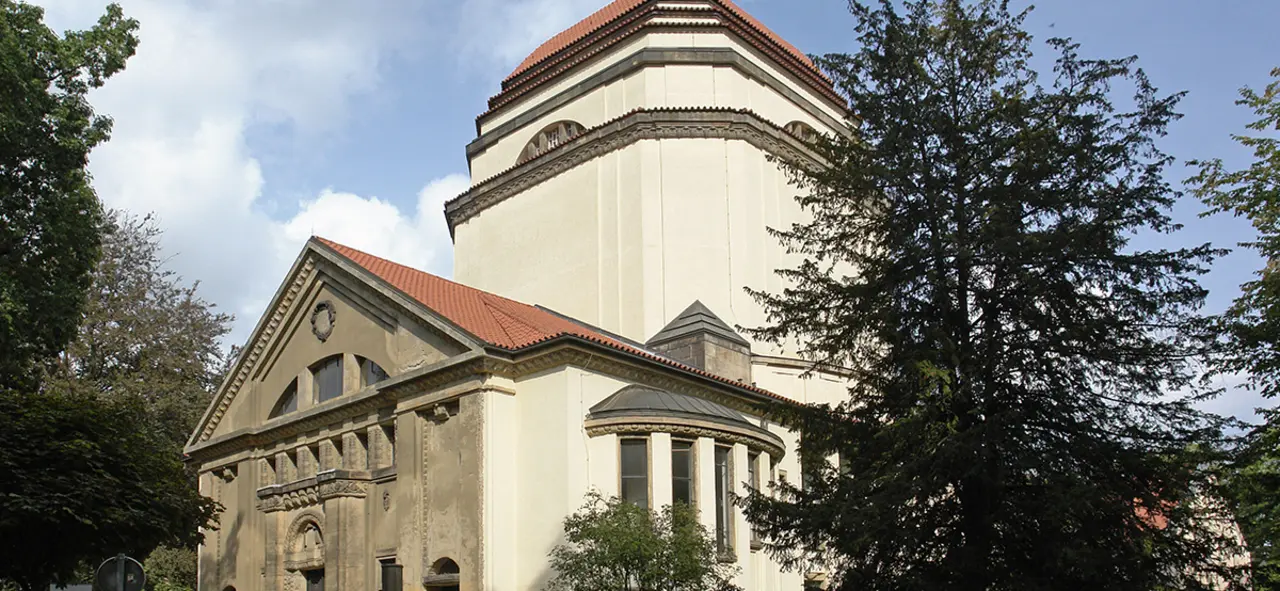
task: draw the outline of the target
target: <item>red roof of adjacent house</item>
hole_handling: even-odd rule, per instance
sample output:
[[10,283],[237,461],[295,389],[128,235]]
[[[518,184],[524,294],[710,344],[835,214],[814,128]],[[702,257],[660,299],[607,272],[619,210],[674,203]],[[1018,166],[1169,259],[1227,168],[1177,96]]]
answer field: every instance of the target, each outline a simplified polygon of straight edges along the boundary
[[[649,0],[614,0],[596,12],[546,41],[525,58],[507,78],[508,80],[569,46],[642,5]],[[713,0],[739,17],[808,66],[816,70],[814,63],[801,51],[777,35],[752,16],[740,8],[731,0]]]
[[542,308],[522,303],[458,283],[348,247],[320,237],[313,237],[316,241],[363,268],[391,286],[438,314],[464,331],[491,345],[510,350],[519,350],[560,336],[574,336],[627,353],[782,400],[789,400],[766,390],[731,380],[682,364],[632,345]]

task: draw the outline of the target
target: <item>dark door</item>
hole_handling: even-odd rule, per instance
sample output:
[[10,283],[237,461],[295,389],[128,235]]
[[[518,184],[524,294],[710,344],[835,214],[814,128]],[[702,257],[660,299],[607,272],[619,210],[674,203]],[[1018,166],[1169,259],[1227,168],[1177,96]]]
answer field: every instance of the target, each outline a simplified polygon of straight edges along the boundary
[[324,591],[324,570],[320,568],[320,570],[305,571],[306,585],[306,591]]

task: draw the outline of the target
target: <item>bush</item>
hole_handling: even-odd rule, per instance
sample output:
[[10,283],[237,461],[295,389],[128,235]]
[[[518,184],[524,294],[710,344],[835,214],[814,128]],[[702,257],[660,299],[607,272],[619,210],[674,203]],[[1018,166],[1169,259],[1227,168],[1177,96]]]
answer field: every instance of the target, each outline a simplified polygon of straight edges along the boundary
[[657,512],[614,498],[607,499],[594,492],[589,494],[583,508],[565,519],[565,541],[551,552],[551,564],[556,574],[547,586],[548,591],[594,591],[625,588],[637,591],[728,591],[736,589],[729,581],[738,568],[718,562],[715,542],[707,530],[698,522],[695,510],[684,504],[668,505]]

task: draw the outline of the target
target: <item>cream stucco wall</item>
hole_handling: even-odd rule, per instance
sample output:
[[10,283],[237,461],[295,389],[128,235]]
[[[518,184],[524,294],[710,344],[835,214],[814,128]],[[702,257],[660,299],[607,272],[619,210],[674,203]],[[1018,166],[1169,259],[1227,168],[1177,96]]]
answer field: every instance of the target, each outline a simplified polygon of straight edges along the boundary
[[[455,274],[458,280],[514,299],[540,304],[641,342],[650,337],[697,298],[730,325],[757,326],[764,324],[764,314],[742,287],[776,290],[782,286],[773,269],[797,263],[767,232],[766,227],[783,227],[801,219],[801,212],[783,172],[762,151],[744,141],[715,138],[644,140],[589,161],[483,211],[457,228],[455,240]],[[755,353],[777,353],[767,345],[755,344]]]
[[[803,218],[785,174],[761,148],[742,140],[714,138],[644,139],[603,154],[545,180],[478,213],[455,228],[455,277],[461,282],[522,301],[539,304],[643,342],[697,298],[731,325],[763,326],[764,314],[742,288],[777,291],[783,286],[773,270],[799,262],[766,233],[768,227],[785,227]],[[813,114],[815,110],[831,121],[844,121],[842,110],[727,30],[700,30],[696,32],[655,32],[629,40],[484,118],[481,134],[506,134],[470,158],[475,184],[513,166],[527,142],[547,124],[570,119],[589,128],[639,108],[747,108],[778,126],[799,120],[825,132],[833,129]],[[732,66],[677,63],[651,64],[596,88],[510,131],[510,126],[524,114],[643,48],[731,50],[785,86],[789,96]],[[789,354],[769,344],[755,343],[753,353],[770,355]]]
[[491,448],[492,471],[507,475],[495,475],[495,483],[505,483],[506,490],[497,489],[494,494],[512,497],[520,510],[508,521],[493,528],[491,561],[508,569],[500,578],[511,585],[493,588],[538,589],[549,579],[548,554],[562,539],[564,518],[581,507],[587,493],[594,488],[604,494],[617,494],[617,446],[609,446],[607,437],[597,441],[587,436],[582,422],[590,408],[626,384],[618,379],[573,367],[568,367],[535,375],[516,382],[517,393],[503,418],[489,425],[493,431],[506,433],[500,437],[506,449]]
[[[516,395],[490,394],[487,416],[485,491],[486,498],[485,555],[487,589],[541,589],[552,575],[547,554],[563,540],[563,518],[580,508],[591,489],[610,497],[619,493],[618,436],[614,434],[589,435],[584,424],[590,408],[628,384],[624,379],[571,365],[516,380]],[[750,528],[740,510],[734,509],[735,561],[741,569],[736,581],[750,591],[799,590],[799,575],[788,578],[771,558],[750,548]],[[649,433],[651,504],[656,509],[671,502],[671,434]],[[714,507],[713,453],[718,441],[705,437],[697,439],[695,488],[699,507]],[[745,493],[748,450],[743,444],[718,442],[732,446],[735,492]],[[795,438],[786,435],[787,453],[779,465],[786,469],[794,464]],[[763,454],[762,483],[771,479],[776,459]],[[700,518],[710,530],[715,531],[714,512],[704,509]],[[785,430],[772,426],[769,430],[784,434]]]

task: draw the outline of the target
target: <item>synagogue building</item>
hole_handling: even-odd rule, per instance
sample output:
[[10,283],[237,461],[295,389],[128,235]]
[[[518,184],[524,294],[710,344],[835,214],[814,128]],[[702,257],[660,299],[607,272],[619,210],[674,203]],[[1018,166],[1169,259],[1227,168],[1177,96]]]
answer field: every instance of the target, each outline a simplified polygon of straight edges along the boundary
[[847,396],[843,376],[810,369],[791,349],[753,340],[737,327],[763,326],[767,318],[743,288],[777,291],[784,286],[774,271],[799,262],[766,232],[803,219],[795,194],[777,160],[812,161],[806,138],[847,131],[847,106],[810,59],[729,0],[617,0],[539,46],[506,78],[477,119],[477,137],[465,147],[473,181],[468,191],[447,203],[444,212],[456,248],[452,281],[318,237],[305,244],[187,446],[202,492],[225,507],[199,551],[200,591],[375,590],[383,588],[383,565],[398,565],[404,590],[521,591],[542,589],[551,576],[548,554],[563,538],[562,522],[593,490],[657,509],[674,502],[691,503],[715,539],[722,560],[738,566],[737,585],[748,591],[799,591],[824,579],[820,569],[785,571],[765,552],[730,495],[800,475],[796,434],[762,417],[762,406],[775,402],[835,402]]

